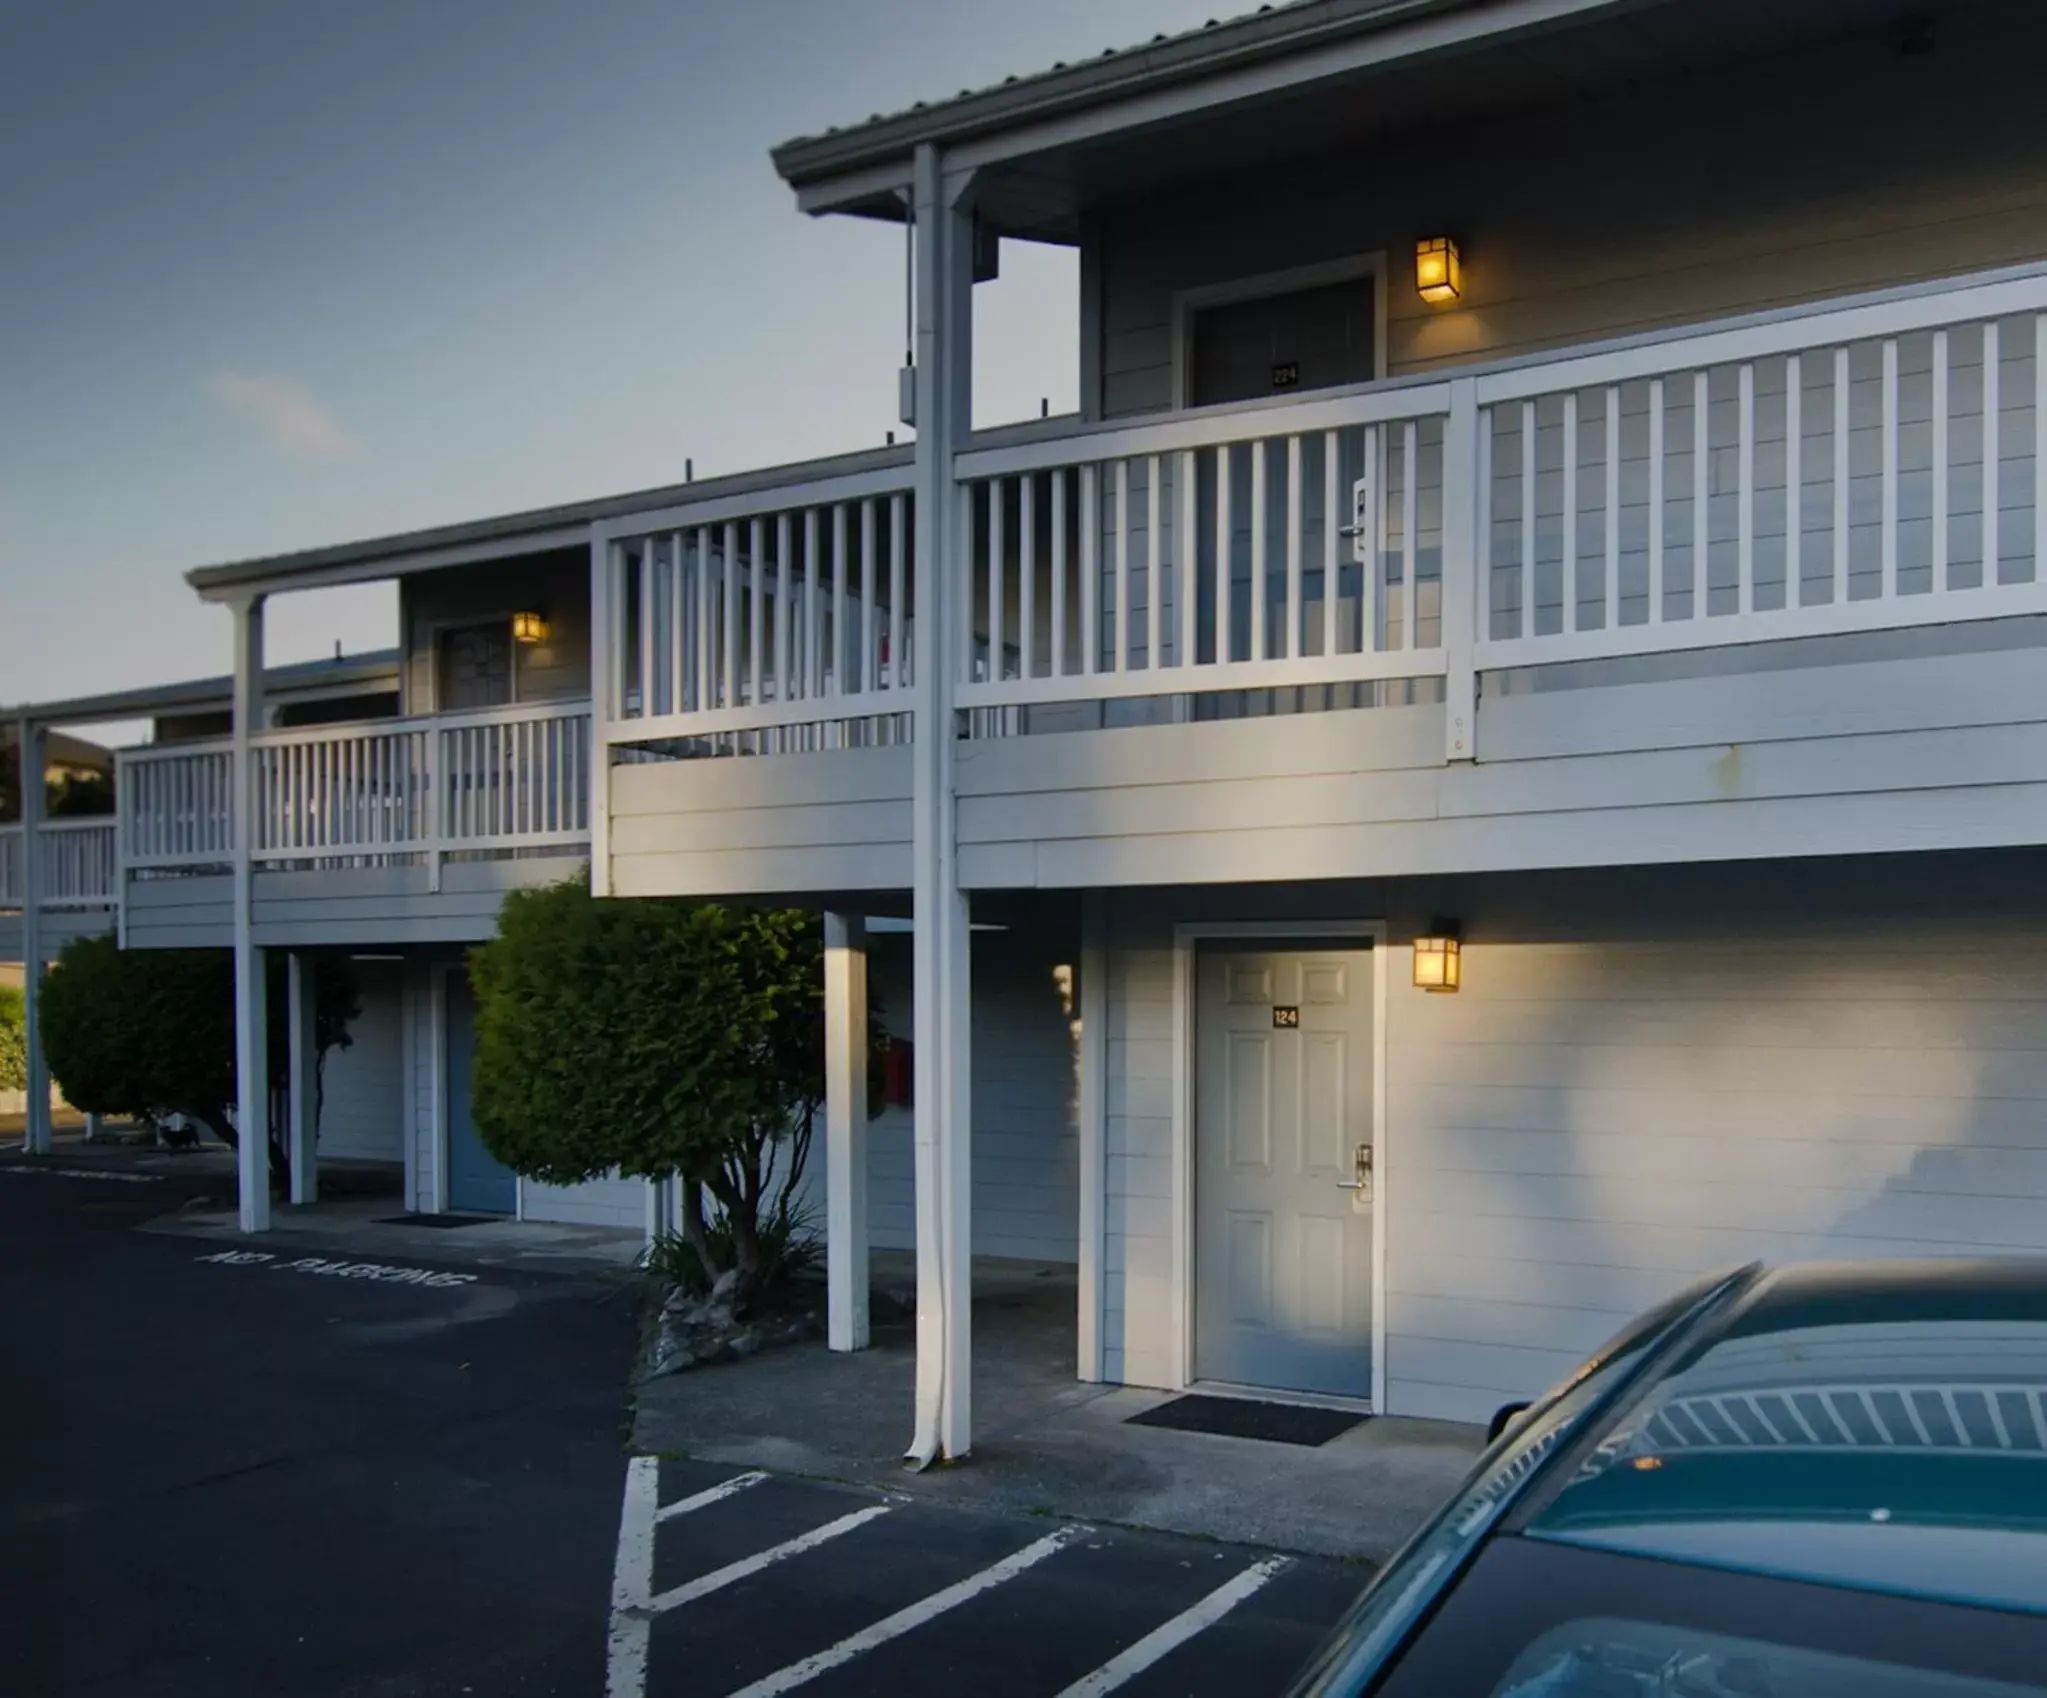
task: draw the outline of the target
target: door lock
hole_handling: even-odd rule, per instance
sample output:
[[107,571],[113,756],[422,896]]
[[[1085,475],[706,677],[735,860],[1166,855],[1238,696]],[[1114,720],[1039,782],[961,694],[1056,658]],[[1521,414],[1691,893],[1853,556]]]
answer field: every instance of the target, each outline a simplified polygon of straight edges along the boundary
[[1354,1193],[1354,1202],[1361,1203],[1371,1200],[1373,1189],[1373,1146],[1369,1143],[1360,1143],[1355,1147],[1352,1179],[1348,1181],[1337,1181],[1337,1187]]

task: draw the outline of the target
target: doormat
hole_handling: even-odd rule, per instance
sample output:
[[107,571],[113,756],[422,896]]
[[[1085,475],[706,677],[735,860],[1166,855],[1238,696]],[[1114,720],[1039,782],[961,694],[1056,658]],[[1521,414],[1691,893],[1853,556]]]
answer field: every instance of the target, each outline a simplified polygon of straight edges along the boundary
[[1189,1393],[1128,1418],[1127,1423],[1309,1447],[1324,1445],[1369,1418],[1362,1414],[1336,1409]]
[[426,1227],[436,1229],[451,1229],[484,1223],[500,1217],[442,1212],[414,1212],[377,1219],[374,1224]]

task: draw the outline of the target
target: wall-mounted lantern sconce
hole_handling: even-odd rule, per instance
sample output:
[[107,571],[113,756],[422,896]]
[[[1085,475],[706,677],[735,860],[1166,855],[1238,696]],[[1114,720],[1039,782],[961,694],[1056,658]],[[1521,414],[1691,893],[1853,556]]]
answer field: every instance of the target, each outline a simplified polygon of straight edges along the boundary
[[1419,241],[1416,253],[1416,275],[1418,292],[1423,300],[1431,304],[1453,303],[1461,297],[1461,262],[1458,247],[1450,237],[1434,237]]
[[547,640],[549,633],[548,623],[543,613],[536,611],[519,611],[512,614],[512,635],[515,642],[527,645],[541,644]]
[[1428,934],[1415,937],[1413,948],[1412,982],[1416,988],[1433,993],[1455,993],[1461,986],[1461,943],[1459,926],[1453,921],[1440,919],[1432,921]]

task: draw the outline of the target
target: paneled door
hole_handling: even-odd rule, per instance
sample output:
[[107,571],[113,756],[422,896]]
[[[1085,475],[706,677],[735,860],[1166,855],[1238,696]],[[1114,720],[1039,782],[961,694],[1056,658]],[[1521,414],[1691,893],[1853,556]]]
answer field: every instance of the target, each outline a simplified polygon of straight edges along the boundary
[[1197,1379],[1361,1398],[1370,1395],[1373,1202],[1372,958],[1369,949],[1267,949],[1204,946],[1197,964],[1194,1213],[1194,1374]]
[[500,1163],[485,1147],[473,1119],[473,1072],[476,1044],[476,998],[466,970],[455,970],[448,974],[446,993],[446,1111],[447,1207],[454,1212],[511,1214],[516,1206],[516,1180],[512,1170]]

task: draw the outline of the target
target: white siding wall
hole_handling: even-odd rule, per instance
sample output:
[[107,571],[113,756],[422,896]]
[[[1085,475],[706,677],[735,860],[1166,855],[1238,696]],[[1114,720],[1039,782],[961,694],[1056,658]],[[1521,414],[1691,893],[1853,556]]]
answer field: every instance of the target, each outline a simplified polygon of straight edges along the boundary
[[[1384,250],[1388,258],[1388,366],[1397,375],[2047,256],[2047,145],[2031,114],[2038,7],[2007,3],[1942,9],[1937,52],[1902,56],[1891,25],[1749,63],[1589,90],[1579,74],[1554,102],[1448,119],[1317,159],[1293,160],[1103,211],[1082,263],[1102,279],[1099,407],[1110,418],[1172,406],[1173,298],[1178,291]],[[1444,233],[1460,240],[1465,294],[1449,309],[1423,304],[1414,286],[1414,242]]]
[[[979,931],[974,935],[973,1246],[976,1255],[1067,1262],[1077,1258],[1078,1180],[1076,1007],[1069,1010],[1055,969],[1077,962],[1077,948],[1062,949],[1035,935]],[[870,1241],[876,1248],[911,1249],[915,1241],[913,1153],[914,1112],[891,1108],[869,1125]],[[909,936],[880,933],[871,943],[871,981],[890,1031],[907,1035],[912,1024]],[[818,1206],[822,1210],[822,1145],[812,1151]]]
[[[1388,1002],[1388,1119],[1380,1145],[1388,1242],[1388,1407],[1394,1413],[1474,1420],[1553,1381],[1633,1314],[1700,1273],[1740,1260],[2047,1252],[2047,929],[2037,853],[2005,855],[1474,879],[1425,885],[1294,887],[1245,899],[1251,913],[1389,914],[1396,938]],[[1111,939],[1105,1333],[1109,1378],[1159,1384],[1169,1373],[1172,1318],[1170,907],[1130,906]],[[1439,909],[1466,918],[1465,989],[1452,998],[1412,990],[1405,945],[1417,917]]]
[[401,963],[352,963],[361,1011],[350,1032],[351,1045],[329,1053],[324,1068],[324,1093],[318,1141],[319,1156],[401,1161],[405,1155],[402,980]]
[[521,1204],[523,1219],[643,1231],[646,1218],[646,1186],[643,1180],[607,1177],[568,1187],[550,1186],[531,1181],[522,1181]]

